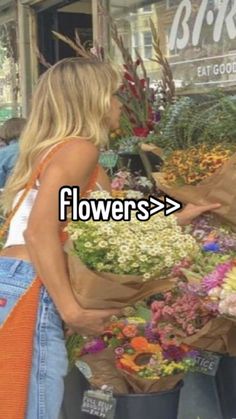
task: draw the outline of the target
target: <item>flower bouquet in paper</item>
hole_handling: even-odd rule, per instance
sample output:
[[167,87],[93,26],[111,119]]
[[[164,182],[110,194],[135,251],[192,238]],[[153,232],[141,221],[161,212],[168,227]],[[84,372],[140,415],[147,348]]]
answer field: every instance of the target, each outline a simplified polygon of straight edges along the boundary
[[206,179],[219,169],[229,158],[232,154],[231,150],[226,148],[222,145],[219,145],[212,148],[204,144],[197,147],[192,147],[185,150],[175,150],[166,157],[162,170],[165,182],[172,186],[194,185]]
[[[176,163],[173,170],[170,168],[169,176],[168,180],[164,180],[165,173],[164,171],[160,179],[160,173],[153,173],[153,177],[156,181],[157,185],[163,192],[184,203],[191,203],[196,205],[214,203],[220,203],[221,207],[213,211],[230,224],[235,230],[236,226],[236,195],[235,190],[232,186],[236,180],[236,152],[232,155],[229,149],[223,150],[224,156],[216,159],[214,155],[210,158],[204,159],[204,167],[202,167],[203,163],[199,161],[199,165],[193,172],[191,162],[188,162],[186,151],[182,152],[184,160],[180,166],[178,161],[179,157],[176,157]],[[199,174],[198,169],[201,165],[202,169]],[[203,179],[206,175],[207,177]]]
[[203,277],[200,286],[195,289],[195,292],[199,294],[204,302],[205,305],[211,313],[216,313],[218,321],[224,322],[228,327],[228,332],[225,340],[227,347],[227,352],[232,356],[236,355],[236,302],[236,258],[220,263],[214,267],[214,269]]
[[172,336],[194,347],[221,353],[234,353],[236,346],[232,338],[234,334],[234,325],[233,318],[228,316],[233,314],[233,305],[229,302],[234,300],[234,270],[236,235],[228,226],[221,223],[211,215],[205,215],[194,221],[193,226],[187,227],[187,231],[191,232],[201,247],[201,252],[191,260],[186,259],[182,261],[173,268],[172,275],[177,279],[178,287],[164,294],[161,300],[154,303],[153,308],[155,312],[154,319],[158,323],[157,327],[164,337],[168,339],[169,335],[165,335],[165,331],[169,331]]
[[[183,233],[174,216],[165,217],[162,213],[152,217],[147,221],[142,222],[137,219],[134,211],[132,210],[131,221],[86,221],[70,222],[66,229],[70,237],[65,247],[68,257],[69,276],[76,298],[82,307],[94,309],[111,308],[121,308],[139,301],[152,294],[169,289],[172,285],[170,273],[174,265],[186,257],[190,258],[200,250],[195,240],[191,235]],[[108,193],[105,197],[111,198]],[[98,193],[92,196],[98,197]]]
[[[177,345],[173,343],[163,345],[160,340],[158,335],[152,328],[151,322],[147,321],[147,316],[143,317],[139,317],[141,313],[138,308],[137,314],[111,322],[102,335],[89,341],[85,340],[81,346],[75,350],[74,357],[77,361],[76,364],[82,373],[86,375],[91,385],[95,387],[100,387],[104,384],[111,386],[116,394],[123,393],[147,393],[171,390],[183,378],[184,374],[194,368],[197,352],[186,345]],[[147,312],[150,318],[150,311],[143,306],[143,310]]]

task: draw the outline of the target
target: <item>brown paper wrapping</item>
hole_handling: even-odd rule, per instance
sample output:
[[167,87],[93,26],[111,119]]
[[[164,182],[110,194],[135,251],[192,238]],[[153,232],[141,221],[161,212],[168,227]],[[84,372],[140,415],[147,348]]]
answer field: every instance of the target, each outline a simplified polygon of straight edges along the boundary
[[131,374],[125,371],[122,371],[122,374],[128,384],[130,388],[130,392],[135,393],[154,393],[171,390],[184,378],[184,374],[182,373],[164,377],[162,377],[158,380],[150,380],[138,377]]
[[162,377],[158,380],[149,380],[135,376],[123,370],[116,368],[114,351],[111,349],[106,349],[100,353],[81,356],[79,360],[84,362],[89,366],[92,377],[88,379],[92,387],[101,388],[103,384],[113,387],[113,392],[116,394],[143,393],[151,393],[171,390],[176,386],[179,381],[183,379],[184,374],[178,374],[166,377]]
[[228,351],[227,351],[230,356],[236,356],[236,318],[226,318],[226,319],[231,321],[232,325],[227,337],[227,347]]
[[[70,254],[73,248],[73,244],[69,239],[64,247],[67,254],[69,275],[74,295],[81,306],[86,309],[124,308],[155,293],[167,291],[173,287],[174,282],[170,280],[156,280],[144,282],[141,276],[129,275],[115,275],[115,274],[95,272],[87,268],[76,255]],[[120,370],[116,368],[114,351],[111,349],[106,349],[96,354],[90,354],[81,356],[78,360],[86,363],[90,368],[92,376],[89,380],[90,384],[95,387],[100,387],[105,384],[113,387],[115,393],[120,394],[126,394],[130,392],[130,386],[126,379]],[[158,380],[158,391],[162,389]],[[151,382],[153,386],[155,382]]]
[[231,333],[233,325],[232,321],[228,319],[220,317],[211,320],[197,333],[187,338],[183,339],[183,343],[198,349],[210,351],[223,354],[229,353],[230,349],[229,342],[229,337]]
[[65,249],[68,255],[68,262],[69,276],[74,294],[80,305],[84,308],[90,309],[123,308],[154,294],[160,292],[167,291],[173,287],[173,281],[165,279],[161,280],[156,280],[144,282],[141,276],[129,275],[119,275],[108,273],[95,272],[87,268],[80,260],[77,256],[71,254],[73,247],[72,242],[68,240],[66,244]]
[[234,153],[232,157],[217,171],[208,178],[194,186],[190,185],[186,185],[181,187],[173,187],[164,182],[162,173],[152,173],[153,177],[156,182],[158,187],[165,193],[178,200],[184,203],[190,203],[198,205],[201,204],[216,203],[220,203],[221,207],[213,211],[230,223],[236,228],[236,189],[234,186],[236,183],[236,153]]
[[85,362],[89,366],[91,373],[92,377],[88,379],[92,387],[100,388],[104,385],[113,386],[113,392],[117,394],[129,394],[129,386],[125,379],[122,375],[121,370],[116,368],[115,361],[115,357],[114,350],[108,348],[96,354],[92,354],[84,355],[79,358],[79,361]]

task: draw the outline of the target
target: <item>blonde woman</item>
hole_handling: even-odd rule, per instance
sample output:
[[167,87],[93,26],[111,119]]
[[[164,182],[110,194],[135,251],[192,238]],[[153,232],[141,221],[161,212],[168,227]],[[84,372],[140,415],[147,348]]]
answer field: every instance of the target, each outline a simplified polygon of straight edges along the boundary
[[[69,283],[66,262],[61,241],[61,233],[65,224],[58,222],[58,190],[65,185],[79,185],[83,192],[96,185],[96,170],[100,146],[106,142],[109,130],[118,128],[121,109],[121,104],[116,95],[119,84],[119,75],[110,64],[103,63],[89,59],[72,58],[63,60],[48,70],[41,78],[34,94],[31,113],[20,141],[20,156],[14,171],[5,189],[2,201],[4,211],[8,213],[15,207],[11,221],[7,241],[0,257],[0,401],[1,417],[5,419],[58,419],[59,412],[63,396],[63,378],[67,371],[67,360],[62,325],[62,319],[69,328],[78,333],[98,333],[102,331],[105,323],[112,314],[116,314],[115,310],[85,310],[80,307],[75,299]],[[183,221],[204,210],[190,207],[181,216]],[[110,188],[100,169],[100,179]]]
[[[80,333],[98,333],[102,331],[105,323],[116,310],[83,310],[76,301],[69,283],[66,262],[60,235],[65,225],[58,221],[58,190],[65,185],[79,185],[84,192],[89,185],[96,188],[96,170],[99,154],[99,147],[106,143],[109,130],[118,128],[121,109],[121,104],[116,95],[120,81],[118,72],[109,64],[90,59],[71,58],[63,60],[52,67],[41,77],[33,97],[31,113],[20,141],[20,154],[17,164],[4,192],[2,203],[5,213],[9,213],[14,206],[21,201],[11,221],[7,241],[0,255],[0,363],[0,373],[1,377],[0,392],[1,416],[7,419],[58,419],[59,412],[63,396],[63,378],[67,371],[67,360],[62,325],[62,319],[71,330]],[[39,176],[31,178],[40,166]],[[38,279],[34,280],[36,275],[40,278],[43,285],[39,285]]]

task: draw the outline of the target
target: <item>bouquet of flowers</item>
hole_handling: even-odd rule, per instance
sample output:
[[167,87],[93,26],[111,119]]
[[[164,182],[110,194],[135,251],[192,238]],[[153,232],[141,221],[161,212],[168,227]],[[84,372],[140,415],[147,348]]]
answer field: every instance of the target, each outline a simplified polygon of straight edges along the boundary
[[161,301],[153,301],[152,307],[154,331],[160,336],[161,341],[169,343],[171,342],[180,344],[181,343],[188,345],[197,349],[206,350],[219,353],[229,353],[228,339],[232,330],[233,324],[231,320],[219,316],[214,306],[206,303],[205,299],[196,287],[193,288],[187,284],[181,284],[173,291],[171,291],[163,296]]
[[115,197],[120,197],[120,191],[124,192],[125,197],[129,199],[133,198],[134,199],[141,199],[145,195],[149,195],[154,193],[155,187],[154,183],[144,176],[142,176],[138,173],[132,173],[127,170],[119,170],[114,176],[111,183],[112,191],[112,195]]
[[206,214],[193,221],[192,225],[186,229],[195,239],[201,243],[204,251],[217,253],[221,255],[231,255],[231,253],[235,251],[236,247],[236,234],[229,225],[226,224],[212,214]]
[[[230,224],[232,228],[236,228],[236,214],[235,210],[236,204],[236,197],[235,190],[231,187],[236,179],[236,152],[230,157],[228,158],[220,168],[213,173],[208,173],[208,178],[203,180],[196,185],[185,184],[184,186],[177,186],[179,185],[170,186],[164,179],[159,177],[159,173],[153,173],[153,176],[156,181],[157,185],[163,192],[184,203],[190,203],[198,205],[200,204],[219,203],[222,205],[217,209],[213,211]],[[185,160],[187,161],[185,151]]]
[[[85,367],[90,370],[90,381],[92,385],[99,386],[105,382],[113,387],[114,393],[126,393],[130,392],[139,393],[145,393],[162,391],[172,389],[183,378],[184,374],[194,368],[197,352],[186,345],[175,345],[174,343],[162,345],[157,335],[152,329],[151,324],[141,317],[135,316],[131,316],[112,322],[107,328],[102,336],[83,343],[80,348],[75,354],[75,358],[78,358],[76,364],[83,374]],[[101,366],[103,373],[101,378],[101,375]]]
[[201,290],[202,294],[207,296],[212,302],[212,307],[221,315],[225,315],[235,317],[236,319],[236,259],[234,259],[217,265],[215,269],[209,274],[204,277],[201,284]]
[[183,338],[196,334],[213,316],[205,306],[202,300],[196,295],[188,291],[185,285],[182,284],[177,287],[160,295],[158,299],[154,300],[151,304],[152,316],[152,321],[155,326],[154,330],[163,344],[173,343],[174,344],[180,344],[183,340]]
[[[187,227],[187,231],[191,232],[201,247],[201,251],[195,258],[183,260],[172,269],[172,276],[176,278],[178,286],[162,295],[159,301],[153,301],[152,308],[154,322],[159,333],[164,341],[170,338],[175,341],[187,343],[197,348],[206,349],[222,353],[234,351],[235,344],[232,340],[233,321],[225,316],[233,313],[233,298],[235,251],[235,233],[226,225],[220,224],[214,216],[205,215],[194,221],[191,227]],[[229,293],[225,292],[228,287]]]
[[[133,210],[130,222],[122,221],[86,221],[70,222],[66,229],[69,235],[69,240],[66,246],[70,278],[75,295],[81,305],[86,308],[122,308],[144,298],[158,291],[162,291],[171,287],[173,283],[169,280],[172,267],[181,260],[198,253],[199,248],[195,240],[191,235],[183,233],[174,216],[165,217],[161,213],[144,222],[138,221]],[[91,195],[98,197],[98,193]]]
[[[85,308],[97,309],[110,308],[119,308],[127,318],[127,308],[158,292],[165,291],[173,287],[173,281],[171,277],[171,272],[174,265],[183,259],[190,258],[199,252],[199,247],[193,237],[188,234],[183,233],[174,216],[165,217],[162,213],[152,217],[147,221],[143,222],[138,221],[134,212],[129,222],[121,221],[86,221],[70,222],[67,227],[69,238],[66,247],[68,258],[69,275],[75,296],[81,306]],[[104,384],[111,384],[118,393],[125,393],[129,391],[130,386],[122,371],[116,368],[116,354],[114,348],[116,340],[114,335],[110,341],[108,330],[106,335],[93,341],[86,340],[82,346],[82,351],[78,362],[82,370],[91,371],[87,375],[91,383],[96,386]],[[123,346],[128,341],[121,341],[118,346]],[[124,331],[130,333],[133,327]],[[98,193],[91,195],[98,198]],[[159,373],[164,375],[164,370]]]
[[163,167],[164,181],[171,185],[182,186],[186,184],[191,185],[195,185],[207,178],[222,166],[229,158],[232,154],[232,150],[225,148],[222,144],[211,148],[204,144],[197,147],[192,147],[185,150],[175,150],[165,159],[165,163]]

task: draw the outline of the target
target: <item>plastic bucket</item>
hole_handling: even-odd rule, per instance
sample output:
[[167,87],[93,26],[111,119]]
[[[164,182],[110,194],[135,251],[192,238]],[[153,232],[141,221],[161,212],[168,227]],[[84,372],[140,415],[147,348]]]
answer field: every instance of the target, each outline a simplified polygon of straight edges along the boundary
[[135,394],[121,395],[117,396],[117,403],[115,419],[160,419],[177,419],[178,413],[178,408],[181,388],[183,384],[181,381],[174,389],[167,391],[157,393],[141,394]]
[[132,172],[139,172],[141,176],[146,176],[146,171],[144,167],[143,163],[139,154],[127,153],[129,152],[125,153],[119,153],[119,165],[120,167],[124,167],[128,169]]
[[[115,396],[117,400],[115,419],[177,419],[180,394],[183,382],[180,382],[173,390],[156,393],[144,394],[132,394]],[[97,416],[94,416],[81,412],[83,394],[85,390],[89,389],[89,384],[79,370],[75,367],[66,378],[65,383],[65,393],[63,405],[63,409],[64,419],[97,419]]]
[[216,382],[218,390],[218,394],[220,405],[221,405],[222,415],[224,419],[232,419],[236,418],[236,361],[236,357],[223,356],[221,360],[219,366],[216,377]]

